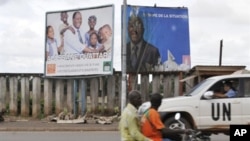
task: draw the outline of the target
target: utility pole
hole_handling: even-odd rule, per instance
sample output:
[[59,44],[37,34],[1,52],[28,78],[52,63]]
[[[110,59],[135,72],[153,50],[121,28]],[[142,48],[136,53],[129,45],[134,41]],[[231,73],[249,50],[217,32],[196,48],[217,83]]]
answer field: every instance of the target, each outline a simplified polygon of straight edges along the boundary
[[222,50],[223,44],[223,40],[220,40],[220,51],[219,62],[219,66],[221,66],[222,56]]
[[126,97],[127,91],[126,93],[127,86],[127,82],[126,65],[126,18],[127,10],[126,12],[127,5],[127,1],[125,0],[123,2],[123,13],[122,17],[123,15],[122,26],[122,59],[121,57],[122,61],[122,81],[121,85],[122,83],[121,90],[121,113],[122,111],[125,107],[126,103]]

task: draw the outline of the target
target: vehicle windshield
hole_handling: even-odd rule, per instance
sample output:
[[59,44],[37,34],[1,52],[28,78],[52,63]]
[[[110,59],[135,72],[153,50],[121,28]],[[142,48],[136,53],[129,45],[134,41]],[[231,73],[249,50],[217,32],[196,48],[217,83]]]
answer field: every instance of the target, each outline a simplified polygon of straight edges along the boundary
[[184,95],[187,96],[193,96],[191,95],[199,94],[201,90],[204,90],[204,86],[205,87],[210,84],[215,80],[212,79],[206,79],[204,80],[195,86],[186,94]]

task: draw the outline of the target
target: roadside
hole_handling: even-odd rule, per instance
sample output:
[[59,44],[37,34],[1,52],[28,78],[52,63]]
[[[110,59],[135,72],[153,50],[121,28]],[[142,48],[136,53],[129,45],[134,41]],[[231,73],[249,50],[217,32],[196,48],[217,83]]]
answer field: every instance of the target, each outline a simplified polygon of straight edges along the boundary
[[109,124],[98,124],[94,121],[87,121],[87,123],[82,123],[78,124],[74,123],[59,123],[47,120],[48,119],[37,120],[39,119],[26,119],[15,117],[5,117],[5,121],[1,122],[0,123],[0,131],[118,131],[118,123],[119,122],[115,121]]

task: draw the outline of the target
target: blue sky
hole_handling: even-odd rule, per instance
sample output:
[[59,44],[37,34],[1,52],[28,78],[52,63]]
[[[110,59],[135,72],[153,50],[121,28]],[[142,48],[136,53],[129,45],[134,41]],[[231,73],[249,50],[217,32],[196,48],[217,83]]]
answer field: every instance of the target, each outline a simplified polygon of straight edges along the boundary
[[[123,0],[107,0],[103,1],[97,0],[0,0],[0,44],[1,48],[0,53],[0,73],[43,73],[44,69],[44,57],[45,25],[45,13],[49,11],[67,10],[71,9],[84,8],[111,4],[115,4],[114,51],[114,66],[116,70],[121,70],[121,5],[123,4]],[[248,8],[250,1],[244,0],[174,0],[157,0],[153,1],[145,0],[127,0],[127,3],[131,5],[154,6],[154,4],[160,7],[178,7],[183,6],[188,8],[189,12],[190,49],[191,59],[191,66],[202,65],[219,65],[219,52],[220,40],[223,40],[222,65],[246,65],[248,70],[250,67],[250,12]]]

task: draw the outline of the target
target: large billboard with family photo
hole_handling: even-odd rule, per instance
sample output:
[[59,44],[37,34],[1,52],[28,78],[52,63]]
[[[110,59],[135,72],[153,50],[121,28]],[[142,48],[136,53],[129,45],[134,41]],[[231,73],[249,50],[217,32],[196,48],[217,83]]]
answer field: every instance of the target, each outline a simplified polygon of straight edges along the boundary
[[44,70],[45,76],[68,76],[91,75],[98,75],[113,74],[113,60],[112,56],[113,52],[114,10],[114,5],[106,5],[104,6],[94,7],[81,9],[67,10],[52,12],[46,12],[46,22],[45,45],[45,65]]
[[132,73],[154,72],[165,71],[181,71],[190,69],[190,53],[189,26],[188,9],[184,7],[158,7],[136,6],[128,5],[126,8],[126,21],[127,25],[126,34],[126,39],[127,43],[126,48],[126,60],[127,72]]

